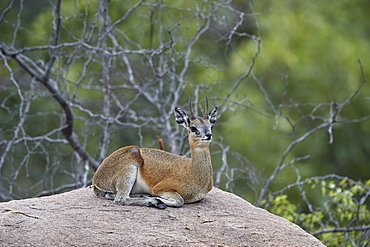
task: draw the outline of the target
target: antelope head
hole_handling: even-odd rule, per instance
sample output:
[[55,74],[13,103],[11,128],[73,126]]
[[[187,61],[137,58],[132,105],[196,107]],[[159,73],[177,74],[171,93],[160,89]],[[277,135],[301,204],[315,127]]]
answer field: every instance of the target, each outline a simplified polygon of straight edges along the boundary
[[205,114],[203,118],[196,118],[193,110],[191,101],[189,101],[189,105],[191,118],[190,120],[184,110],[180,108],[176,107],[175,110],[176,122],[186,128],[188,132],[189,140],[190,145],[202,146],[202,145],[210,143],[212,139],[212,126],[216,121],[216,117],[218,112],[218,108],[214,107],[209,113],[208,110],[208,100],[206,97],[206,107]]

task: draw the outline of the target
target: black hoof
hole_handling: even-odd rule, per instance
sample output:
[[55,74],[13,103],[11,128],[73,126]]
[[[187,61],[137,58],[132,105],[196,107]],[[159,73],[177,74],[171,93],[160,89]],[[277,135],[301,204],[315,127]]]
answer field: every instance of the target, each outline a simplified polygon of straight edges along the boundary
[[164,209],[168,206],[166,204],[162,203],[152,204],[154,203],[149,202],[148,205],[148,207],[155,207],[159,209]]
[[162,203],[157,203],[159,204],[155,205],[158,209],[164,209],[168,206],[166,204]]

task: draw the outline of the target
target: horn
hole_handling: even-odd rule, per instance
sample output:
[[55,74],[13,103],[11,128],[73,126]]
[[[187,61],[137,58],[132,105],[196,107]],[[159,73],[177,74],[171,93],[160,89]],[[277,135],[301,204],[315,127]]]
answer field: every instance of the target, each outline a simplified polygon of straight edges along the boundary
[[192,107],[191,98],[189,98],[189,106],[191,118],[192,120],[196,119],[195,115],[194,114],[193,108]]
[[206,104],[205,115],[204,119],[209,119],[208,104],[208,98],[206,95]]

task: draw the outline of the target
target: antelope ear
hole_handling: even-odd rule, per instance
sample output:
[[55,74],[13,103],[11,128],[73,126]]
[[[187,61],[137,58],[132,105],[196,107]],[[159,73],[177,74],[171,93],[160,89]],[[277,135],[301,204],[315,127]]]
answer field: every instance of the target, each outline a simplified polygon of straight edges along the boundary
[[187,115],[184,110],[183,110],[180,108],[176,107],[175,110],[175,112],[176,122],[181,125],[185,127],[186,129],[190,125],[190,121]]
[[215,107],[210,111],[209,116],[209,120],[211,124],[214,124],[215,123],[217,119],[218,107]]

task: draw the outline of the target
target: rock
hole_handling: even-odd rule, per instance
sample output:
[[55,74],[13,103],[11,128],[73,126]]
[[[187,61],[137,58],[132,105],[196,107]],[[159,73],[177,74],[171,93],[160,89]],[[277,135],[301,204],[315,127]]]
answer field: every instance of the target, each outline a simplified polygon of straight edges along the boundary
[[111,200],[99,199],[94,196],[91,188],[83,188],[57,195],[0,203],[0,246],[7,246],[277,246],[324,246],[322,243],[296,225],[282,218],[256,207],[239,197],[215,188],[208,194],[205,200],[192,204],[187,204],[180,208],[168,208],[164,210],[159,210],[155,208],[115,205]]

